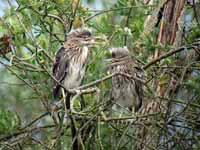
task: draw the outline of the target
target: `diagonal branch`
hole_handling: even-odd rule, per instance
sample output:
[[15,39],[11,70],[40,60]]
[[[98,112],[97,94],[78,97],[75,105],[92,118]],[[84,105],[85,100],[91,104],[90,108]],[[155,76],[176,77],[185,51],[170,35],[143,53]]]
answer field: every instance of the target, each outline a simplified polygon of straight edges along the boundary
[[147,69],[148,68],[159,61],[168,57],[184,50],[185,49],[192,49],[196,46],[199,46],[200,44],[200,43],[194,42],[196,43],[192,43],[191,45],[179,47],[179,48],[171,50],[168,52],[161,55],[155,59],[154,59],[145,65],[144,64],[143,69]]

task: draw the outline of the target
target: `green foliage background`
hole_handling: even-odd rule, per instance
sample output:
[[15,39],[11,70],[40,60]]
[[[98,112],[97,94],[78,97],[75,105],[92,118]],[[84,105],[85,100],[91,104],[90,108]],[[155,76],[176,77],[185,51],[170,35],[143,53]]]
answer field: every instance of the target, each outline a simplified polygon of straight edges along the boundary
[[[172,47],[164,47],[158,43],[156,45],[156,40],[159,29],[155,28],[150,34],[145,37],[141,36],[144,31],[144,23],[147,15],[153,13],[154,8],[158,5],[146,7],[142,2],[135,0],[117,0],[113,1],[101,0],[99,3],[94,0],[81,1],[78,9],[74,5],[78,3],[78,0],[50,0],[46,1],[40,0],[17,0],[16,2],[7,0],[8,7],[3,10],[4,14],[0,19],[0,37],[6,34],[12,36],[12,46],[13,52],[1,57],[0,76],[0,138],[4,137],[5,135],[14,133],[22,128],[35,117],[47,111],[42,102],[52,102],[52,84],[51,71],[55,53],[67,37],[67,33],[73,28],[79,27],[82,23],[81,20],[85,20],[85,24],[94,30],[94,34],[100,36],[108,36],[109,42],[94,48],[88,63],[88,66],[84,83],[88,83],[106,75],[106,60],[108,57],[107,51],[109,47],[116,46],[128,46],[133,56],[138,59],[141,65],[148,62],[150,56],[152,56],[157,48],[167,51]],[[100,125],[97,123],[92,125],[97,128],[92,132],[93,136],[87,141],[86,149],[92,148],[91,144],[93,141],[97,148],[102,147],[105,149],[113,149],[109,136],[117,137],[114,142],[120,149],[127,149],[131,147],[132,143],[126,144],[126,140],[121,140],[120,145],[115,142],[121,139],[122,135],[115,133],[115,130],[108,125]],[[195,21],[193,12],[191,7],[187,7],[189,16],[190,15],[192,22],[188,27],[188,34],[187,38],[189,42],[199,37],[199,26]],[[199,89],[200,76],[198,71],[196,75],[185,81],[184,84],[188,89],[193,89],[197,96],[195,104],[199,105]],[[85,96],[87,108],[85,109],[90,110],[89,115],[93,115],[98,112],[98,108],[94,108],[98,103],[95,94]],[[106,101],[109,97],[108,93],[110,88],[109,80],[100,84],[98,87],[101,91],[101,100]],[[36,144],[31,142],[24,142],[24,147],[31,149],[44,149],[43,145]],[[62,139],[62,144],[66,147],[70,147],[70,132],[68,129]],[[50,128],[42,138],[46,144],[50,143],[52,135],[52,131]],[[53,123],[51,119],[47,117],[40,122],[43,126]],[[174,63],[176,58],[172,57],[162,62],[162,65]],[[146,71],[148,78],[153,76],[151,70]],[[120,130],[123,131],[129,128],[127,125],[126,127],[119,127]],[[76,101],[77,111],[80,107],[78,101]],[[90,19],[95,13],[99,13],[98,15]],[[153,94],[147,91],[149,98]],[[130,141],[134,142],[131,137],[127,137]],[[195,67],[200,67],[198,62]],[[197,150],[199,145],[195,143]],[[107,11],[96,11],[99,9]],[[0,145],[4,146],[3,141]]]

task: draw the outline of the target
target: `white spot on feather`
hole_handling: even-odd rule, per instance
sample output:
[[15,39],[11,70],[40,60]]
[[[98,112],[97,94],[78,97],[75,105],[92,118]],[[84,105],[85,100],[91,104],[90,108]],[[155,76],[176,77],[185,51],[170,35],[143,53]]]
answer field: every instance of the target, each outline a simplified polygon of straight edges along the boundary
[[87,46],[83,46],[83,49],[81,58],[82,62],[86,60],[88,56],[89,50]]
[[84,46],[83,47],[83,48],[81,52],[81,55],[78,62],[76,61],[71,61],[68,70],[69,68],[68,73],[68,75],[67,75],[65,80],[64,83],[65,88],[70,89],[72,89],[78,87],[81,83],[83,77],[85,73],[85,66],[82,65],[87,61],[88,54],[89,52],[88,47]]

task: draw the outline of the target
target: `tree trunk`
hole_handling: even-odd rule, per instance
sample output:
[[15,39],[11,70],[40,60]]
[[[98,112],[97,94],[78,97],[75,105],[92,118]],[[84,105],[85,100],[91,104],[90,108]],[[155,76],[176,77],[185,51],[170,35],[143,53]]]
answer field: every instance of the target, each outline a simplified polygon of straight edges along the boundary
[[[161,139],[160,138],[159,133],[162,131],[159,131],[160,127],[158,127],[159,122],[160,123],[164,123],[166,118],[164,117],[168,110],[168,103],[160,98],[156,98],[144,106],[143,107],[140,113],[140,114],[145,115],[150,113],[153,114],[159,114],[159,116],[157,117],[150,117],[150,116],[145,119],[139,120],[139,123],[143,125],[138,126],[137,137],[138,140],[136,144],[136,149],[139,150],[158,149],[158,145]],[[160,25],[159,33],[157,37],[157,43],[159,43],[165,47],[169,44],[169,45],[173,45],[176,40],[178,28],[178,24],[179,20],[183,13],[184,3],[185,5],[185,0],[169,0],[167,1],[161,1],[162,7],[160,4],[159,6],[159,10],[157,10],[157,22],[154,27],[159,23]],[[159,97],[168,98],[170,91],[175,89],[178,86],[174,86],[174,82],[176,78],[167,74],[165,70],[157,70],[157,74],[162,77],[165,77],[165,84],[160,84],[162,83],[158,79],[154,80],[153,85],[152,85],[154,88],[156,92],[155,96]],[[163,52],[159,49],[157,49],[154,54],[153,59],[155,59],[160,56]],[[155,13],[154,15],[153,13],[152,18],[155,18]],[[151,20],[151,17],[147,19]]]

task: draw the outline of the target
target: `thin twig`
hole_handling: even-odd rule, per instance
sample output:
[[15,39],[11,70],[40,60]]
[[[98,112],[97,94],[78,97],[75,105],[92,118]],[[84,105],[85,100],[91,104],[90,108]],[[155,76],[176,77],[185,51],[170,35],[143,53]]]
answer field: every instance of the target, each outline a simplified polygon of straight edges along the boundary
[[48,115],[49,115],[49,112],[46,112],[41,115],[37,117],[25,126],[19,130],[23,130],[31,126],[39,120]]
[[138,6],[131,6],[127,7],[113,8],[102,10],[90,10],[96,12],[97,12],[97,13],[85,19],[84,22],[87,22],[97,16],[110,12],[114,11],[118,11],[126,9],[134,8],[149,7],[154,7],[157,5],[140,5]]
[[4,141],[8,140],[13,137],[17,137],[19,135],[27,133],[30,133],[36,130],[47,129],[48,128],[52,128],[56,126],[54,125],[45,125],[47,126],[34,127],[30,129],[26,129],[17,131],[10,134],[6,135],[2,137],[0,137],[0,141]]
[[79,90],[84,89],[90,87],[101,83],[113,77],[113,76],[120,75],[125,76],[125,77],[140,81],[141,82],[144,84],[146,84],[145,81],[142,80],[136,77],[134,77],[128,74],[120,72],[116,72],[116,73],[111,74],[104,77],[95,81],[89,83],[78,87],[78,88],[75,89]]

